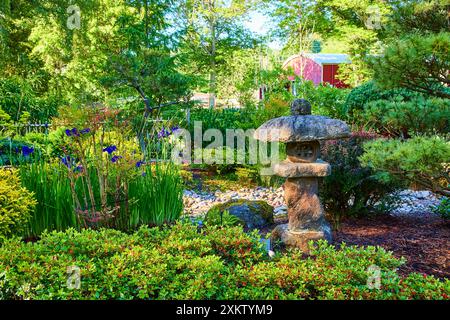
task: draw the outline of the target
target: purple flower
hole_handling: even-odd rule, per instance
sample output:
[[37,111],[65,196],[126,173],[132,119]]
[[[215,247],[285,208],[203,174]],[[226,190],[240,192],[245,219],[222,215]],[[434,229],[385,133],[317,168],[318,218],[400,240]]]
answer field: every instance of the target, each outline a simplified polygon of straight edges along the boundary
[[162,129],[158,134],[158,138],[164,138],[170,135],[170,132],[164,128],[162,128]]
[[103,152],[108,152],[106,153],[111,154],[118,149],[117,148],[115,145],[110,145],[112,146],[109,146],[103,149]]
[[75,136],[79,136],[79,132],[78,132],[77,128],[73,128],[71,129],[66,129],[65,132],[68,137]]
[[179,128],[178,126],[174,126],[174,128],[173,126],[171,130],[172,132],[172,133],[180,129]]
[[70,156],[65,156],[61,158],[61,161],[67,168],[71,168],[72,166],[72,162],[73,162]]
[[87,128],[83,129],[79,132],[82,134],[86,134],[90,132],[92,130],[90,128]]
[[144,164],[146,163],[143,161],[139,161],[136,163],[136,167],[139,168]]
[[72,170],[75,172],[82,172],[83,170],[83,166],[82,165],[78,165],[77,167]]
[[28,156],[34,152],[34,148],[33,147],[23,146],[22,147],[22,152],[23,156],[26,156],[24,157]]
[[112,163],[116,163],[119,159],[124,158],[122,156],[118,156],[116,155],[112,157],[111,160]]
[[141,176],[144,177],[147,175],[146,172],[142,172]]

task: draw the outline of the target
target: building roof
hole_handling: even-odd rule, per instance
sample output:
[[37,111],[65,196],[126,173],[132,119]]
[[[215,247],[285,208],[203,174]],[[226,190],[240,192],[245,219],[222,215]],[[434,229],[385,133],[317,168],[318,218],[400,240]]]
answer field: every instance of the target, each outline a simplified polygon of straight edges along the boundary
[[323,65],[324,64],[332,64],[349,63],[351,62],[348,55],[346,54],[341,54],[319,53],[316,54],[312,53],[303,53],[305,54],[300,54],[294,55],[290,57],[283,63],[283,67],[284,67],[291,61],[302,56],[302,55],[314,61],[319,64]]

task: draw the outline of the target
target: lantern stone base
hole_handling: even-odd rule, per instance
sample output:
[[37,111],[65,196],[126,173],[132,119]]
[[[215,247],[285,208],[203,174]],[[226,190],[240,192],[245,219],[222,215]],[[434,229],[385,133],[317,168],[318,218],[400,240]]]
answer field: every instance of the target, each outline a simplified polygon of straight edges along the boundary
[[331,229],[328,224],[324,224],[320,230],[313,230],[291,231],[289,229],[288,224],[284,224],[276,226],[272,233],[272,240],[274,241],[281,240],[286,246],[297,247],[307,254],[309,251],[309,241],[316,241],[322,239],[324,239],[331,242],[332,238],[331,233]]

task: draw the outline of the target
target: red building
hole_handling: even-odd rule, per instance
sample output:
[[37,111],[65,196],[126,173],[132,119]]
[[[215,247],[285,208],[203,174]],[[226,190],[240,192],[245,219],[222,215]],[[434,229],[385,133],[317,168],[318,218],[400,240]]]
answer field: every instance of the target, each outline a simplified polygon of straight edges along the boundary
[[294,71],[296,75],[304,79],[312,81],[316,86],[322,83],[327,83],[339,88],[348,87],[339,80],[336,77],[340,64],[345,63],[351,63],[347,54],[327,54],[321,53],[317,54],[307,53],[292,56],[283,63],[283,68],[288,69],[290,66]]

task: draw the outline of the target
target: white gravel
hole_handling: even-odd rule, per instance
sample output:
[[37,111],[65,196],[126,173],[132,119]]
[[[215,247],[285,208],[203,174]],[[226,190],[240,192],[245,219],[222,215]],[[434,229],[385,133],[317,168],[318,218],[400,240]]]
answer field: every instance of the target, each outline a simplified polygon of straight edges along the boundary
[[[284,199],[284,193],[282,187],[276,189],[272,188],[257,187],[255,188],[243,188],[239,190],[222,191],[218,191],[210,193],[191,190],[185,190],[183,197],[185,213],[191,216],[196,216],[204,214],[215,204],[223,203],[233,199],[263,200],[274,207],[274,216],[287,214],[287,208]],[[396,216],[418,216],[430,214],[433,212],[430,210],[440,202],[439,198],[430,191],[422,191],[404,190],[398,193],[400,199],[398,207],[389,214]]]
[[423,191],[404,190],[398,193],[400,199],[398,207],[389,214],[396,216],[419,216],[433,214],[432,208],[440,204],[440,199],[436,195],[429,191]]

